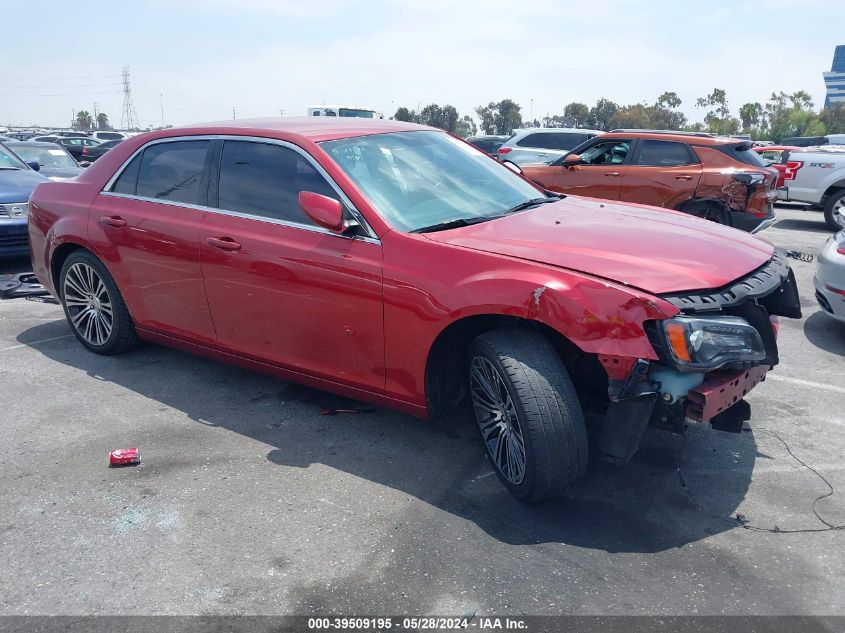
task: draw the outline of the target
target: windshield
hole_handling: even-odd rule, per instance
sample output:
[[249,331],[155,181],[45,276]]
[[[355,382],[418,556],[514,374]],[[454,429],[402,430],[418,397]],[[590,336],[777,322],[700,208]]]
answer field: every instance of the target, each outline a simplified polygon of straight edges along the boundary
[[72,168],[78,167],[76,161],[64,150],[58,147],[53,148],[45,147],[16,147],[15,151],[22,159],[28,162],[37,161],[41,167]]
[[427,131],[380,134],[325,142],[320,145],[331,156],[391,225],[402,230],[411,231],[457,219],[494,218],[525,202],[542,197],[540,191],[512,171],[475,148],[442,132]]
[[357,109],[347,108],[340,108],[339,113],[340,117],[349,117],[370,118],[374,118],[375,114],[374,111],[368,110]]
[[22,161],[11,151],[0,143],[0,169],[28,169],[27,165]]

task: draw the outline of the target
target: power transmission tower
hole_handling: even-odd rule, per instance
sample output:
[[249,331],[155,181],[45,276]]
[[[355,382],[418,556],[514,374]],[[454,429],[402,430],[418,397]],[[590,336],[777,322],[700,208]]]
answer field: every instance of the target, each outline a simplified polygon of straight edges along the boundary
[[121,128],[130,130],[139,129],[139,125],[137,115],[132,97],[129,71],[129,67],[123,67],[122,71],[123,91],[123,106],[121,118]]

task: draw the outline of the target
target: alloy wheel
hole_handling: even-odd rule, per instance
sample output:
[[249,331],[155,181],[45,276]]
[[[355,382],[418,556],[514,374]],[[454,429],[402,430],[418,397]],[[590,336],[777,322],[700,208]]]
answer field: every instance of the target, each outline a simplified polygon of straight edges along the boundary
[[517,485],[524,480],[526,468],[526,455],[524,438],[514,403],[505,385],[505,379],[491,361],[482,356],[475,356],[470,365],[470,384],[472,401],[478,424],[487,449],[500,474],[511,483]]
[[833,211],[832,216],[835,223],[839,225],[839,227],[845,229],[845,196],[844,196],[837,199],[833,205]]
[[102,346],[107,342],[112,333],[114,317],[113,304],[105,284],[97,271],[87,263],[77,262],[68,269],[63,284],[63,292],[64,300],[72,325],[84,340],[93,346]]

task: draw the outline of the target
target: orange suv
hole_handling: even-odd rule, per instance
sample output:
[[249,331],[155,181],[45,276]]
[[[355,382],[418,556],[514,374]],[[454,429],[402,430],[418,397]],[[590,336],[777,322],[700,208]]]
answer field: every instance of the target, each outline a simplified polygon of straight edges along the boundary
[[638,203],[676,210],[751,232],[757,232],[775,222],[773,206],[776,197],[777,172],[768,167],[747,141],[701,133],[637,130],[615,130],[586,141],[565,156],[548,165],[525,165],[521,167],[525,176],[550,191]]

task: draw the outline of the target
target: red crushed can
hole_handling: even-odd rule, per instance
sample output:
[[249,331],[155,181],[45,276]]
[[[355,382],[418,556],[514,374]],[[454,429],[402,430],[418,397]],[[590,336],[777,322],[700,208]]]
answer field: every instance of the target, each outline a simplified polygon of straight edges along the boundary
[[139,464],[141,460],[140,455],[140,450],[137,448],[113,449],[109,455],[109,463],[110,467],[119,466],[132,465]]

